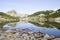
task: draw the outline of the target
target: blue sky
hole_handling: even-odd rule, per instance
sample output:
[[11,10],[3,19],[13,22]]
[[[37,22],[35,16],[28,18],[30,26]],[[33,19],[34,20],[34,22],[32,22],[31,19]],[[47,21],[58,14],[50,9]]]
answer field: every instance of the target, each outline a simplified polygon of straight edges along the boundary
[[38,11],[45,10],[55,10],[60,8],[60,0],[0,0],[0,12],[6,12],[11,10],[15,10],[19,13],[26,14],[31,14]]

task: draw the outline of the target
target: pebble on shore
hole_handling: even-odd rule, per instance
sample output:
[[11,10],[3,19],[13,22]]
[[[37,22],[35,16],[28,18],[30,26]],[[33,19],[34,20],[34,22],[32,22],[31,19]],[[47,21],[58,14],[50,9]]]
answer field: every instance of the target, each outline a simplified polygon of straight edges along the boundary
[[3,32],[4,31],[0,30],[0,40],[55,40],[57,39],[52,39],[53,37],[46,34],[46,35],[40,32],[35,32],[37,33],[31,32],[25,32],[23,31],[19,32],[15,32],[11,30],[7,30]]

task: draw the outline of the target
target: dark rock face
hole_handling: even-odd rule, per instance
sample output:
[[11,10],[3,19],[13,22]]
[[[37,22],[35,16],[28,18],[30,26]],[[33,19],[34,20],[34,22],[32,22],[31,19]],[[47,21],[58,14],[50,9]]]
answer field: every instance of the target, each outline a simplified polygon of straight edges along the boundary
[[[46,35],[40,32],[28,32],[22,31],[22,30],[18,32],[18,31],[7,30],[5,31],[0,30],[0,40],[55,40],[51,38],[53,37],[51,37],[48,35]],[[49,39],[49,38],[50,38],[50,39]]]

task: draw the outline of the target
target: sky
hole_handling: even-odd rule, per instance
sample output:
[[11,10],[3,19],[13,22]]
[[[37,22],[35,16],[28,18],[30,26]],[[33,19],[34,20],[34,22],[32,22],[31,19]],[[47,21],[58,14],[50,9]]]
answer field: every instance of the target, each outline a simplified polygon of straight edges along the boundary
[[60,0],[0,0],[0,12],[7,12],[11,10],[16,10],[18,14],[22,13],[23,14],[31,14],[38,11],[47,10],[56,10],[60,8]]

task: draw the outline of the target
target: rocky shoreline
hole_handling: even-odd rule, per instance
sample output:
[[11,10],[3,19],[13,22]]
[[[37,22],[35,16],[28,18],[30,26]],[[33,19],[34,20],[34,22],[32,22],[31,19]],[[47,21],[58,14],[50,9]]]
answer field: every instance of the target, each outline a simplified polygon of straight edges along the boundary
[[40,32],[26,32],[22,30],[19,31],[7,30],[0,29],[0,40],[60,40],[60,38],[55,38],[54,36],[50,36],[46,34],[44,34]]

